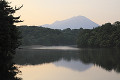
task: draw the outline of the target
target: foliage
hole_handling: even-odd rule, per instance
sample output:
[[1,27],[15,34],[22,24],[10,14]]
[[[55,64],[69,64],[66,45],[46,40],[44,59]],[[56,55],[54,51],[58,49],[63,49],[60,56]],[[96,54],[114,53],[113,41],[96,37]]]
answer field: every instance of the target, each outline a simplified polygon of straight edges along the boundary
[[47,28],[35,26],[21,26],[20,25],[19,30],[22,34],[21,36],[23,37],[22,42],[23,45],[75,45],[76,43],[77,38],[79,31],[79,29],[75,29],[71,30],[70,28],[64,29],[65,30],[53,29]]
[[17,72],[17,68],[13,66],[12,59],[15,53],[15,49],[18,47],[20,43],[19,38],[20,38],[19,35],[18,29],[17,29],[15,24],[14,26],[14,23],[23,22],[18,19],[21,17],[14,17],[13,14],[22,7],[22,6],[18,8],[15,7],[15,9],[9,5],[10,3],[5,0],[0,0],[0,80],[16,80],[20,79],[15,77],[16,73],[17,74],[16,70]]
[[113,24],[109,23],[107,23],[105,24],[96,28],[92,29],[85,29],[80,32],[79,35],[77,42],[78,47],[120,47],[120,22],[118,21]]

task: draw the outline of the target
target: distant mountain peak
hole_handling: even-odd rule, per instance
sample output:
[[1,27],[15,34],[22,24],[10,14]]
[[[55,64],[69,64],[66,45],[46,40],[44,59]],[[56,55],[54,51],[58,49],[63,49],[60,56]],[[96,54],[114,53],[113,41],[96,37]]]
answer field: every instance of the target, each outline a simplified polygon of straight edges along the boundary
[[65,20],[59,21],[58,20],[56,21],[52,24],[43,25],[41,26],[46,27],[54,29],[64,29],[68,28],[75,29],[80,29],[81,27],[85,29],[92,29],[94,27],[98,27],[99,25],[89,19],[84,16],[75,16],[71,18]]

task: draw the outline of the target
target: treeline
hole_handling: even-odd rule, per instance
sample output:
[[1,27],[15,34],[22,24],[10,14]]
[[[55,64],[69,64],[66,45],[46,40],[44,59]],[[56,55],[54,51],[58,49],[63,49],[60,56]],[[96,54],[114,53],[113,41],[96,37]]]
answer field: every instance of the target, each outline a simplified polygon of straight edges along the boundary
[[41,27],[35,26],[19,26],[18,29],[20,30],[22,38],[22,45],[76,45],[77,43],[78,47],[120,47],[120,22],[118,21],[112,24],[110,23],[107,23],[101,26],[91,29],[82,29],[84,28],[76,29],[72,29],[68,28],[63,30],[57,29],[53,29]]
[[105,24],[96,28],[92,29],[80,29],[79,37],[78,38],[77,43],[78,47],[120,47],[120,22],[118,21],[113,24],[109,23],[107,23]]
[[79,29],[72,29],[72,30],[69,28],[63,30],[55,29],[46,28],[42,27],[34,26],[19,26],[18,28],[21,33],[22,39],[22,45],[75,45],[76,43],[77,38],[79,33]]

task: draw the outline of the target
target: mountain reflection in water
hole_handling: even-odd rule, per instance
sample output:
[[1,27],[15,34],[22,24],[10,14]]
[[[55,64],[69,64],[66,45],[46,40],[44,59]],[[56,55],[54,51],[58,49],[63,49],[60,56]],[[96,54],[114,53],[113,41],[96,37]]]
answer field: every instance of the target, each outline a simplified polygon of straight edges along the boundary
[[93,64],[102,68],[108,71],[112,71],[113,70],[119,73],[120,71],[120,62],[119,64],[120,56],[120,50],[118,49],[81,49],[75,48],[75,50],[61,49],[46,49],[48,50],[40,48],[38,49],[39,48],[35,49],[33,48],[31,49],[21,49],[17,50],[17,52],[16,56],[14,60],[18,65],[37,65],[47,63],[52,63],[56,65],[56,66],[60,66],[69,68],[74,70],[83,71],[90,68],[90,67],[94,65],[91,64]]
[[80,60],[76,60],[66,61],[62,59],[63,60],[61,60],[57,62],[52,63],[58,67],[63,67],[71,69],[75,71],[77,71],[81,72],[86,70],[93,66],[93,64],[89,64],[87,65],[83,64]]

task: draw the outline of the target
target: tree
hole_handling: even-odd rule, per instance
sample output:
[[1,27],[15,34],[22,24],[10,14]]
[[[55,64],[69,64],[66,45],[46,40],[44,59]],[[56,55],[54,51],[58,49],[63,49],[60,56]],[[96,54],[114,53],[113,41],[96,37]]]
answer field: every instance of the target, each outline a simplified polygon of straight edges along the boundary
[[[1,76],[0,75],[0,80],[6,80],[7,78],[8,77],[4,77],[7,75],[9,76],[10,75],[6,72],[10,72],[14,74],[11,75],[14,75],[14,77],[17,72],[15,72],[12,70],[17,68],[13,67],[12,59],[15,53],[15,50],[20,44],[19,38],[20,40],[19,32],[15,24],[14,26],[14,23],[22,22],[23,21],[19,20],[20,16],[18,17],[14,17],[13,14],[23,6],[17,8],[17,7],[14,8],[9,5],[10,3],[5,0],[0,0],[0,62],[1,66],[0,64],[0,69],[2,69],[2,72],[0,72],[4,74],[4,76]],[[11,79],[8,80],[15,80],[11,78]]]
[[118,21],[117,21],[113,24],[109,23],[105,23],[104,25],[98,27],[87,31],[88,30],[84,29],[79,33],[79,36],[77,42],[78,47],[107,47],[105,48],[112,47],[120,47],[120,22]]
[[9,5],[11,3],[9,3],[5,0],[1,0],[0,3],[0,48],[3,53],[4,51],[4,57],[7,57],[5,56],[13,54],[15,53],[15,49],[19,46],[20,42],[19,41],[20,36],[19,38],[19,32],[15,24],[14,26],[14,23],[22,22],[23,21],[19,20],[20,16],[18,17],[14,17],[13,14],[22,7],[22,6],[18,8],[15,7],[15,9]]

